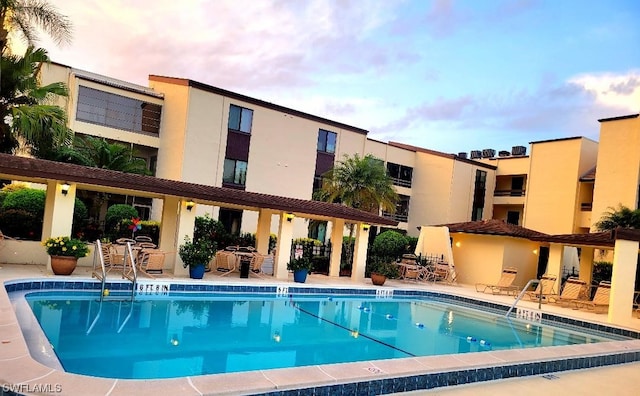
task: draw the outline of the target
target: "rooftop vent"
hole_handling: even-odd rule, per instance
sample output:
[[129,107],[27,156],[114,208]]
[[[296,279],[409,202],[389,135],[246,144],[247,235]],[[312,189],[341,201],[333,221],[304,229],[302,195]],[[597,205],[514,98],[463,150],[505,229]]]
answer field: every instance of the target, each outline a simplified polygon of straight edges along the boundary
[[483,150],[482,151],[482,158],[491,158],[495,157],[496,151],[493,149],[485,149]]
[[511,154],[515,156],[522,156],[526,155],[526,147],[522,146],[514,146],[513,145]]
[[482,151],[478,150],[472,150],[470,153],[470,158],[473,159],[478,159],[482,157]]
[[466,159],[467,157],[467,152],[459,152],[457,156],[460,158]]
[[502,150],[500,152],[499,150],[498,156],[501,157],[508,157],[512,154],[508,151]]

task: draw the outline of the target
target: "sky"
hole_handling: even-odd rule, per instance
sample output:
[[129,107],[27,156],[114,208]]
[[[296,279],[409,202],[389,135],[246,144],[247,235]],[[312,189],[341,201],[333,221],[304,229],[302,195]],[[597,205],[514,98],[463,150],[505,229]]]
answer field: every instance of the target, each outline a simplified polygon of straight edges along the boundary
[[512,146],[528,146],[533,141],[579,136],[598,140],[599,119],[639,113],[640,104],[640,1],[632,0],[262,0],[48,0],[73,22],[73,40],[59,47],[42,35],[39,45],[47,49],[52,60],[72,67],[147,86],[148,74],[186,78],[368,130],[370,139],[394,141],[450,153],[490,148],[510,151]]

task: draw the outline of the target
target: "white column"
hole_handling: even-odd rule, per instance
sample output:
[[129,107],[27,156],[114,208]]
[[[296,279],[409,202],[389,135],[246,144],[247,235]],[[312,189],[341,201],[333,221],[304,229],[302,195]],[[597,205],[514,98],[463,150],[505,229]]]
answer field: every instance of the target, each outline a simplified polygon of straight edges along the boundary
[[[193,236],[195,224],[196,211],[195,207],[190,210],[187,209],[186,200],[182,201],[179,201],[179,207],[177,219],[177,227],[175,236],[176,242],[176,251],[174,267],[174,275],[188,275],[189,269],[184,267],[183,263],[179,256],[178,252],[179,246],[183,244],[186,236],[188,236],[190,240],[193,240]],[[167,206],[167,201],[165,201],[165,206]]]
[[344,228],[344,219],[335,219],[332,221],[331,240],[331,254],[330,261],[329,276],[334,277],[338,277],[340,272],[341,259],[343,242]]
[[556,281],[554,285],[554,289],[556,293],[560,293],[560,285],[562,274],[564,251],[564,245],[555,243],[550,243],[549,254],[547,268],[545,273],[549,275],[554,275],[557,277]]
[[47,188],[43,221],[42,240],[46,240],[50,237],[65,236],[71,236],[76,193],[76,185],[71,183],[65,196],[62,187],[64,183],[53,181],[47,182]]
[[287,213],[280,213],[279,221],[279,225],[277,241],[276,253],[274,265],[274,278],[282,280],[287,280],[288,278],[287,263],[289,262],[293,235],[293,225],[296,219],[288,217]]
[[365,277],[365,272],[367,252],[368,247],[369,225],[365,230],[362,224],[358,223],[355,227],[355,234],[356,238],[355,241],[352,274],[352,279],[356,281],[363,281]]
[[593,272],[594,252],[594,248],[588,247],[582,247],[580,255],[579,274],[579,278],[584,281],[589,285],[591,284]]
[[258,252],[265,255],[269,253],[269,241],[271,224],[271,220],[273,212],[262,208],[259,212],[257,228],[256,235],[256,248]]
[[160,233],[159,236],[159,248],[165,252],[170,252],[165,255],[165,268],[171,268],[175,270],[178,247],[177,228],[178,230],[178,215],[181,201],[176,197],[169,196],[164,199],[161,206],[162,208]]
[[634,292],[636,275],[636,271],[639,243],[636,241],[616,240],[614,254],[610,295],[610,303],[608,313],[608,322],[618,324],[624,324],[632,320],[632,309]]

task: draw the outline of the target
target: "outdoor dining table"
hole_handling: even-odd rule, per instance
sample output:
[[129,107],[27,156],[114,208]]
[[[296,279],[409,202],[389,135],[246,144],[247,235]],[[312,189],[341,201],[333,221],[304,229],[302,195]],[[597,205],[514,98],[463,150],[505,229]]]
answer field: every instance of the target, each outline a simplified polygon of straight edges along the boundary
[[249,247],[227,247],[236,256],[238,265],[240,270],[240,278],[249,278],[250,265],[252,260],[253,256],[254,249]]

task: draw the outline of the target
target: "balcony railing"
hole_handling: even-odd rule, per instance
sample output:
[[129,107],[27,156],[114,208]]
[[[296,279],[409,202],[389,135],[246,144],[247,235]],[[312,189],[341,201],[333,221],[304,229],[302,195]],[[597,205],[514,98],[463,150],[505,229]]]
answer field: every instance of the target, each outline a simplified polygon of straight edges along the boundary
[[592,203],[581,203],[581,211],[592,211]]
[[395,185],[403,187],[407,187],[410,188],[412,183],[411,182],[410,180],[406,180],[394,177],[391,177],[392,183]]
[[495,190],[494,192],[494,196],[498,197],[499,196],[504,196],[521,197],[525,196],[525,191],[524,189],[514,190],[515,189],[511,189],[509,190]]
[[393,214],[388,212],[384,212],[383,210],[382,215],[383,217],[387,218],[400,222],[407,222],[408,218],[408,215],[404,214],[399,214],[395,213]]

